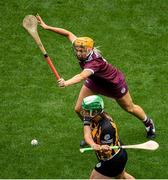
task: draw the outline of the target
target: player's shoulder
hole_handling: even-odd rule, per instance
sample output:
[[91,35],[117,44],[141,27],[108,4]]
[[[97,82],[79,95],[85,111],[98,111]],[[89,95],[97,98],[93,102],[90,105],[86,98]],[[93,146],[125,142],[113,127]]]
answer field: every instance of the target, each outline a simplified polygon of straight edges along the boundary
[[99,123],[103,130],[104,129],[105,129],[111,126],[111,124],[110,120],[105,117],[103,117],[99,122]]
[[112,117],[107,114],[105,114],[105,115],[100,122],[101,123],[99,123],[102,128],[102,129],[115,128],[116,128],[116,125],[112,118]]
[[107,62],[102,59],[104,58],[99,57],[95,58],[97,57],[91,57],[93,58],[89,58],[88,61],[87,59],[85,63],[88,64],[99,65],[99,66],[104,64]]

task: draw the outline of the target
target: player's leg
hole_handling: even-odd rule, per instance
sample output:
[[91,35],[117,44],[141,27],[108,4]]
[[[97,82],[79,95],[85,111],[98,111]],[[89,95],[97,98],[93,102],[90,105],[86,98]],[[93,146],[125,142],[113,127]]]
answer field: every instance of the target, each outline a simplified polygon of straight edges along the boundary
[[90,179],[112,179],[110,177],[102,175],[102,174],[98,172],[94,169],[93,169],[90,176]]
[[124,169],[123,172],[119,174],[119,175],[114,178],[118,179],[135,179],[132,175],[128,174]]
[[81,114],[81,110],[82,108],[81,107],[83,99],[84,98],[91,95],[92,95],[96,94],[93,92],[88,88],[84,85],[83,85],[81,89],[75,106],[75,111],[82,121],[83,119],[83,118]]
[[132,114],[142,121],[145,124],[147,132],[147,137],[151,138],[155,137],[155,129],[154,124],[152,120],[153,119],[148,118],[145,113],[143,109],[140,106],[133,103],[131,96],[129,92],[129,90],[124,96],[118,99],[116,99],[117,102],[123,109]]
[[116,99],[117,102],[123,109],[137,117],[139,119],[143,121],[144,120],[146,115],[143,109],[139,106],[133,103],[132,99],[130,95],[129,90],[122,98]]

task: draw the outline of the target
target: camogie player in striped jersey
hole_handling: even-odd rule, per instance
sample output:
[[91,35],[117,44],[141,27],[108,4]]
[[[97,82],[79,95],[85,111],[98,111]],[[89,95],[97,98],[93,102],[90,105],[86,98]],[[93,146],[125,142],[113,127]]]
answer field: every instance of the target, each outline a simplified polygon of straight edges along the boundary
[[110,149],[110,146],[120,146],[120,142],[116,125],[112,118],[105,112],[104,111],[104,103],[101,97],[96,95],[93,95],[83,98],[82,107],[84,119],[84,136],[86,143],[92,147],[95,151],[99,162],[97,163],[95,167],[92,171],[90,177],[90,179],[108,179],[113,177],[119,179],[134,179],[134,177],[129,174],[125,171],[125,167],[127,160],[127,154],[125,150],[121,148],[119,149]]
[[37,19],[39,23],[45,30],[49,30],[64,36],[68,38],[71,43],[72,41],[74,51],[78,60],[80,66],[82,70],[80,73],[69,79],[65,81],[62,77],[58,82],[60,87],[66,87],[80,82],[84,80],[84,83],[79,94],[75,107],[75,111],[82,120],[83,118],[81,112],[81,106],[83,98],[90,95],[99,94],[112,98],[114,98],[121,108],[138,118],[145,126],[148,138],[155,138],[155,129],[153,120],[147,116],[143,109],[138,105],[135,104],[132,99],[124,76],[122,72],[118,69],[109,63],[104,59],[99,51],[95,48],[93,39],[86,37],[78,37],[71,32],[64,29],[50,26],[46,25],[39,15],[36,15]]

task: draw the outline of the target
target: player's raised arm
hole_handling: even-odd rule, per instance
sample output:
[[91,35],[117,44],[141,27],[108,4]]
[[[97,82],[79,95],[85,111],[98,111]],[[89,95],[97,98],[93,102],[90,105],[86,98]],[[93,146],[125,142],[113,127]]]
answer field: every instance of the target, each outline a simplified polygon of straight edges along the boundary
[[56,27],[53,27],[46,24],[39,15],[36,15],[36,17],[38,21],[39,25],[43,27],[43,29],[52,31],[58,34],[65,36],[72,42],[77,38],[73,33],[65,29]]

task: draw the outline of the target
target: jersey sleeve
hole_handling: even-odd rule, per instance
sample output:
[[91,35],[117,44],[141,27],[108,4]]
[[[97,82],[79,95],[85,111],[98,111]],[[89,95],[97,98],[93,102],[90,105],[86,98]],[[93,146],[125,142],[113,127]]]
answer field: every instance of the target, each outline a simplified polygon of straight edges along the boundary
[[84,122],[84,126],[88,125],[89,127],[91,124],[91,119],[88,117],[84,117],[83,124]]

